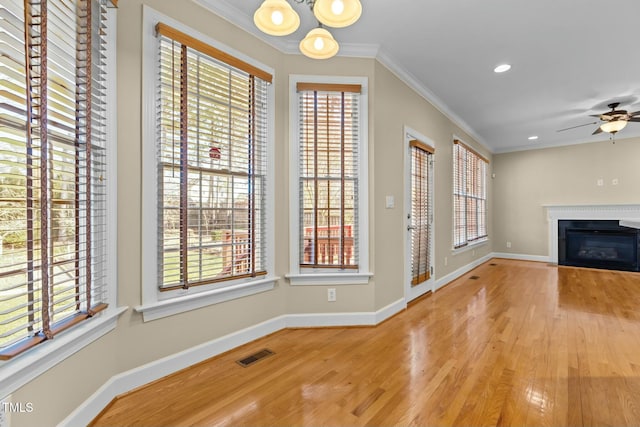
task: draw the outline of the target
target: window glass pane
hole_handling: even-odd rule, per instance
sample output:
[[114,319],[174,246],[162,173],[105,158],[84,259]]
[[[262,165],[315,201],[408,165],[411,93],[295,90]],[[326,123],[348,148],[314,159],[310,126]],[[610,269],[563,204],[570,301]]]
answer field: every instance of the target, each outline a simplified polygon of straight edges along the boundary
[[[160,99],[158,155],[159,169],[166,171],[159,175],[159,199],[162,204],[160,222],[162,231],[159,248],[163,261],[159,275],[161,289],[199,285],[250,275],[264,274],[264,202],[264,176],[266,172],[266,83],[198,51],[162,36],[159,43],[160,55],[158,78]],[[172,256],[167,251],[178,253]]]
[[0,6],[0,91],[3,99],[0,110],[0,356],[9,357],[8,347],[15,343],[35,342],[31,337],[52,338],[69,317],[86,318],[90,310],[106,307],[106,192],[105,185],[106,163],[106,2],[102,0],[75,0],[63,2],[49,2],[46,10],[37,2],[6,0]]
[[357,181],[358,167],[357,162],[358,150],[357,113],[359,94],[344,92],[309,91],[299,92],[299,107],[300,129],[299,139],[300,163],[300,215],[301,233],[300,266],[340,268],[357,268],[356,256],[357,250],[356,228],[357,224]]
[[456,141],[454,145],[453,167],[454,211],[454,248],[463,246],[473,241],[486,238],[487,234],[486,227],[486,161],[470,150],[463,144]]

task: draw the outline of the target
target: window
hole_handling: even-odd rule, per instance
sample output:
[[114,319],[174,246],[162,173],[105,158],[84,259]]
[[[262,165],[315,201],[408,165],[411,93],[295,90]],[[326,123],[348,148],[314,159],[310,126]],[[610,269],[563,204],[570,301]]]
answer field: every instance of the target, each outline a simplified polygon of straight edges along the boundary
[[157,28],[160,37],[159,95],[158,124],[159,128],[158,153],[159,222],[162,232],[159,236],[160,265],[159,282],[161,290],[184,288],[244,277],[253,277],[266,274],[264,259],[264,201],[266,158],[266,101],[267,81],[217,59],[205,48],[160,23]]
[[362,205],[362,193],[364,186],[362,172],[366,165],[366,151],[362,117],[363,85],[359,83],[345,83],[296,80],[295,84],[296,144],[295,151],[297,168],[295,188],[297,193],[294,198],[296,220],[295,241],[297,258],[294,270],[300,273],[328,274],[335,273],[357,273],[363,270],[363,249],[362,232],[364,213],[368,207]]
[[0,359],[9,359],[96,315],[107,307],[109,299],[107,277],[107,228],[108,182],[107,109],[107,0],[37,1],[5,0],[0,8],[0,89],[3,99],[0,108]]
[[486,175],[488,160],[459,140],[454,140],[453,151],[453,184],[454,206],[453,216],[454,230],[454,249],[487,239],[486,219],[487,211]]
[[147,306],[159,301],[207,291],[215,291],[267,277],[267,201],[270,196],[267,183],[270,90],[271,74],[196,37],[187,28],[145,8],[145,16],[154,22],[148,46],[154,50],[147,79],[153,80],[146,95],[152,96],[153,114],[145,115],[155,118],[152,137],[144,137],[146,146],[143,181],[144,191],[156,195],[148,204],[145,218],[157,218],[146,224],[145,252],[153,252],[154,256],[145,269],[146,280],[154,282],[155,292],[147,288],[143,297]]

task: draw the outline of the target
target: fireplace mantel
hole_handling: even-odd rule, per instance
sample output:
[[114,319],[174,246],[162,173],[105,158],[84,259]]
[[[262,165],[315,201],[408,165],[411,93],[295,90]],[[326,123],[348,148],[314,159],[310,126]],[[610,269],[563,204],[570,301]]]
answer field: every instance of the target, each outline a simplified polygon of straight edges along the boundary
[[542,206],[547,209],[547,215],[549,226],[549,258],[551,263],[558,263],[558,220],[619,220],[636,223],[640,222],[640,204],[578,204],[574,205],[558,204],[546,204]]

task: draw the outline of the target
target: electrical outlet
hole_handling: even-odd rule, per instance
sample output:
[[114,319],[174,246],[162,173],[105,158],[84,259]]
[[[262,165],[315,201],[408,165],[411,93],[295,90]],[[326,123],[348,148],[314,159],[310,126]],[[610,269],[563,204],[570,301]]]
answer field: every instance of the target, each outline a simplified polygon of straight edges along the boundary
[[511,242],[509,241],[506,242],[506,247],[509,248],[511,248]]
[[614,180],[613,178],[611,184],[615,186],[619,184],[619,182],[618,178],[614,178]]
[[597,186],[604,186],[604,181],[601,177],[600,179],[597,179]]
[[0,427],[9,427],[10,423],[10,413],[8,409],[9,403],[11,403],[12,398],[10,394],[4,398],[0,400]]
[[327,295],[329,303],[330,302],[335,302],[337,298],[336,291],[336,289],[334,288],[329,288],[327,291]]

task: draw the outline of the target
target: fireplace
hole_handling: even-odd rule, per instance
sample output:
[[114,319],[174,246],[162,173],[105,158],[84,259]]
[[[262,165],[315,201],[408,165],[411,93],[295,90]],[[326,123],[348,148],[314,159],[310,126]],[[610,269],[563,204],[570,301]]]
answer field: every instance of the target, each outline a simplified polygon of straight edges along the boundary
[[563,265],[630,271],[640,271],[640,229],[621,226],[617,220],[558,220],[558,264]]

